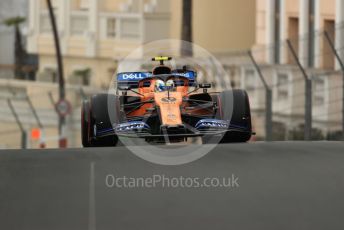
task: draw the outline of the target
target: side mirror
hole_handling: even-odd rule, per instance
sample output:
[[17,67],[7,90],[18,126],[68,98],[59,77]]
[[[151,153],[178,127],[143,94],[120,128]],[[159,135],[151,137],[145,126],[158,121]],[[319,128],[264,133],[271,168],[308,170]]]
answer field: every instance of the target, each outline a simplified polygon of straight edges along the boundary
[[206,89],[211,88],[211,83],[200,83],[199,86],[199,88]]
[[130,90],[130,86],[126,85],[119,85],[118,88],[119,90],[126,91]]

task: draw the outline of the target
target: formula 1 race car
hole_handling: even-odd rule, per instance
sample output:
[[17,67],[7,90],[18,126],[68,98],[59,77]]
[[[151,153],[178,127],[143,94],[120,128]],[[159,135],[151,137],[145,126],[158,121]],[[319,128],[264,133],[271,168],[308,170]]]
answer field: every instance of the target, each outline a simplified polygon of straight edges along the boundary
[[[150,72],[125,72],[117,74],[116,94],[98,94],[93,96],[88,100],[83,101],[81,113],[82,143],[84,147],[99,146],[114,146],[119,144],[121,138],[143,138],[148,142],[181,142],[194,137],[200,137],[203,143],[216,143],[245,142],[249,140],[252,134],[249,100],[246,91],[237,89],[214,93],[207,90],[212,87],[209,83],[197,84],[197,73],[185,67],[178,69],[172,69],[163,63],[172,59],[168,57],[156,57],[151,60],[161,62]],[[201,88],[203,92],[198,92]]]

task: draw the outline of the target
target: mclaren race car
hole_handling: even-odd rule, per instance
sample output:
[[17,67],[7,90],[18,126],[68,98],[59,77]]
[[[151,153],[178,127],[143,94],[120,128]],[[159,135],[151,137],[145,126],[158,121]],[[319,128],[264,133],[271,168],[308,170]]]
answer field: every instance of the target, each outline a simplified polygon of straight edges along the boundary
[[252,134],[249,100],[247,94],[244,90],[237,89],[220,92],[209,92],[212,85],[207,83],[197,84],[197,72],[184,67],[180,69],[172,69],[164,63],[172,59],[168,57],[155,57],[151,61],[159,61],[158,65],[153,68],[152,72],[125,72],[117,74],[116,87],[116,94],[98,94],[93,96],[88,100],[83,101],[81,112],[82,142],[84,147],[97,146],[114,146],[119,144],[122,138],[141,138],[148,142],[180,142],[196,137],[201,138],[203,143],[210,143],[247,142]]

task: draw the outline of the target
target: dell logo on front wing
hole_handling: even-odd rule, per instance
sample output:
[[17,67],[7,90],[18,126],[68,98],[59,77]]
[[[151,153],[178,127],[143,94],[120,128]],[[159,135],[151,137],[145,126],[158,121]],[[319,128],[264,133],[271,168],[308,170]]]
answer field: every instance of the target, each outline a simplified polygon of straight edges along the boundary
[[129,74],[124,74],[122,75],[123,79],[127,80],[128,79],[136,80],[137,79],[143,79],[143,77],[141,73],[131,73]]

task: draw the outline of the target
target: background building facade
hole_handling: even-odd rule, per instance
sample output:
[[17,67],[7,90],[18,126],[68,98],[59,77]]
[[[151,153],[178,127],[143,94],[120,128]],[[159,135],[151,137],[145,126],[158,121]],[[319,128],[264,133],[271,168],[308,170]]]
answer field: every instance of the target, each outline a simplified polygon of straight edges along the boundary
[[[163,39],[180,39],[180,33],[182,25],[181,16],[182,0],[119,0],[115,1],[105,0],[74,0],[70,1],[54,0],[54,6],[61,40],[62,54],[64,55],[65,73],[71,83],[80,83],[80,79],[74,76],[76,71],[90,68],[90,84],[99,87],[107,85],[116,67],[116,61],[123,58],[136,48],[148,42]],[[193,37],[195,43],[213,52],[226,51],[237,49],[249,48],[254,43],[254,20],[246,20],[254,14],[254,5],[249,1],[230,1],[218,0],[213,3],[203,0],[193,2]],[[47,76],[57,70],[54,58],[54,46],[46,4],[44,0],[30,2],[30,19],[28,43],[28,50],[32,53],[38,53],[40,58],[40,80],[46,80],[52,78]]]
[[[295,52],[301,65],[312,83],[312,93],[311,97],[312,107],[313,135],[320,139],[335,135],[341,130],[342,116],[342,87],[343,81],[340,69],[325,33],[326,32],[340,57],[343,58],[343,35],[344,31],[343,26],[344,2],[339,0],[257,0],[256,17],[256,42],[252,49],[252,53],[259,65],[262,73],[273,93],[273,116],[275,135],[278,139],[286,139],[293,138],[303,132],[303,128],[305,124],[305,105],[306,101],[304,76],[295,59],[288,44],[288,39]],[[256,70],[251,63],[243,67],[240,85],[248,90],[250,95],[259,136],[264,136],[264,119],[265,109],[264,88]],[[247,57],[244,62],[250,63]]]

